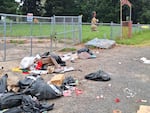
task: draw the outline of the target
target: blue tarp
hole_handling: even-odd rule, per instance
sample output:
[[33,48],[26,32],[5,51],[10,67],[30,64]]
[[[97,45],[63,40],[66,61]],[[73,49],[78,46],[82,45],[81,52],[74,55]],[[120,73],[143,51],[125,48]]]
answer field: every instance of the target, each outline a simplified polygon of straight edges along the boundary
[[85,46],[93,46],[106,49],[110,48],[116,44],[117,43],[113,40],[105,39],[101,39],[95,38],[91,40],[86,43]]

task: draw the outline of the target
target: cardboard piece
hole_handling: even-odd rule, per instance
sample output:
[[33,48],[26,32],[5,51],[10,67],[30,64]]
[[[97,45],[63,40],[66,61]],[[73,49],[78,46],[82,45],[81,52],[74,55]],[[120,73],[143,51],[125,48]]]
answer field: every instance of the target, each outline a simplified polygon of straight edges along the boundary
[[140,109],[136,112],[139,113],[150,113],[150,106],[140,105]]
[[61,86],[64,80],[64,74],[58,74],[56,75],[55,75],[51,78],[50,82],[52,83],[50,84],[53,84],[57,86]]

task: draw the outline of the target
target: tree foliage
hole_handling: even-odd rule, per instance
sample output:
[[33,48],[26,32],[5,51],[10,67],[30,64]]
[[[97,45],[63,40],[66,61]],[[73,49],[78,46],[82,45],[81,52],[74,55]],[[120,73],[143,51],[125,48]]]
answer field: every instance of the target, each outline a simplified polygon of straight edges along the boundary
[[32,14],[38,16],[42,15],[42,9],[41,0],[24,0],[24,3],[22,9],[23,14],[32,13],[34,13]]
[[17,3],[14,2],[16,1],[8,0],[0,0],[0,13],[16,13]]
[[[86,22],[90,22],[91,18],[92,11],[96,11],[97,13],[97,17],[100,21],[101,22],[111,22],[111,21],[120,23],[120,0],[21,0],[25,2],[24,3],[22,7],[21,14],[33,13],[35,15],[45,16],[62,15],[82,15],[83,17],[83,21]],[[150,0],[128,0],[131,2],[132,6],[132,17],[133,23],[139,23],[137,22],[144,23],[149,23],[150,25]],[[0,6],[0,12],[7,13],[15,13],[17,8],[18,4],[11,0],[0,0],[1,5]],[[129,11],[130,13],[129,7],[125,5],[125,6],[121,7],[123,8],[123,20],[126,20],[126,17],[129,16]],[[41,2],[45,4],[42,7]],[[44,8],[44,12],[43,10]]]

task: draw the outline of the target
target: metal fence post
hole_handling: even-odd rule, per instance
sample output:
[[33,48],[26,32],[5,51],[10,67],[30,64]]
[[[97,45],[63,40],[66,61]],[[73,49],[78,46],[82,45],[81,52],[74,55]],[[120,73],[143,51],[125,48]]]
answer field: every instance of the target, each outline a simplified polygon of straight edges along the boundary
[[33,28],[32,30],[33,23],[31,21],[30,26],[30,48],[31,46],[30,51],[30,56],[32,56],[32,50],[33,46],[32,43],[32,32]]
[[74,41],[77,41],[73,38],[75,38],[74,33],[75,35],[74,25],[73,16],[71,19],[72,31],[72,38],[73,44],[77,43]]
[[78,24],[79,28],[79,40],[81,44],[82,40],[82,16],[78,16],[78,22],[79,26]]
[[110,39],[113,39],[113,23],[112,20],[110,25],[111,29],[110,34]]
[[64,21],[63,19],[64,29],[64,48],[66,48],[66,40],[65,42],[66,36],[66,25],[65,16],[63,17]]
[[6,16],[4,16],[3,24],[4,26],[4,34],[3,35],[4,45],[3,50],[4,48],[4,56],[3,61],[6,61]]
[[50,52],[54,51],[53,50],[52,47],[53,47],[52,43],[53,44],[52,40],[53,41],[54,28],[55,18],[55,14],[52,18],[51,16],[51,28],[50,41]]

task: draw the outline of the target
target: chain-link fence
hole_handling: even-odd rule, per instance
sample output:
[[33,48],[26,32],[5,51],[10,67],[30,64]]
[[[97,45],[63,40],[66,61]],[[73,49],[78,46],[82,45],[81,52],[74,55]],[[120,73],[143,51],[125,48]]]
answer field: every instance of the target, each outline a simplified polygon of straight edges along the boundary
[[[92,36],[91,37],[91,38],[87,36],[88,39],[92,39],[96,37],[99,38],[105,38],[115,40],[118,38],[122,38],[121,37],[123,34],[128,32],[128,29],[131,29],[127,26],[123,27],[120,26],[122,25],[115,23],[112,22],[108,23],[98,23],[97,26],[97,31],[91,32],[93,31],[91,31],[90,27],[91,29],[90,25],[91,27],[91,23],[83,23],[83,27],[84,25],[83,30],[83,35],[85,35],[84,33],[93,32],[91,33],[94,35]],[[133,34],[138,33],[148,29],[150,30],[150,25],[138,24],[132,24],[132,29],[131,27],[132,33]],[[121,31],[122,29],[122,33]]]
[[25,56],[29,56],[42,53],[48,51],[53,51],[57,49],[63,48],[68,46],[72,46],[73,44],[81,42],[82,37],[82,20],[81,16],[63,16],[43,17],[33,16],[32,14],[28,14],[27,16],[20,15],[4,14],[0,13],[0,18],[1,16],[0,23],[0,61],[12,60],[15,59],[22,58]]

